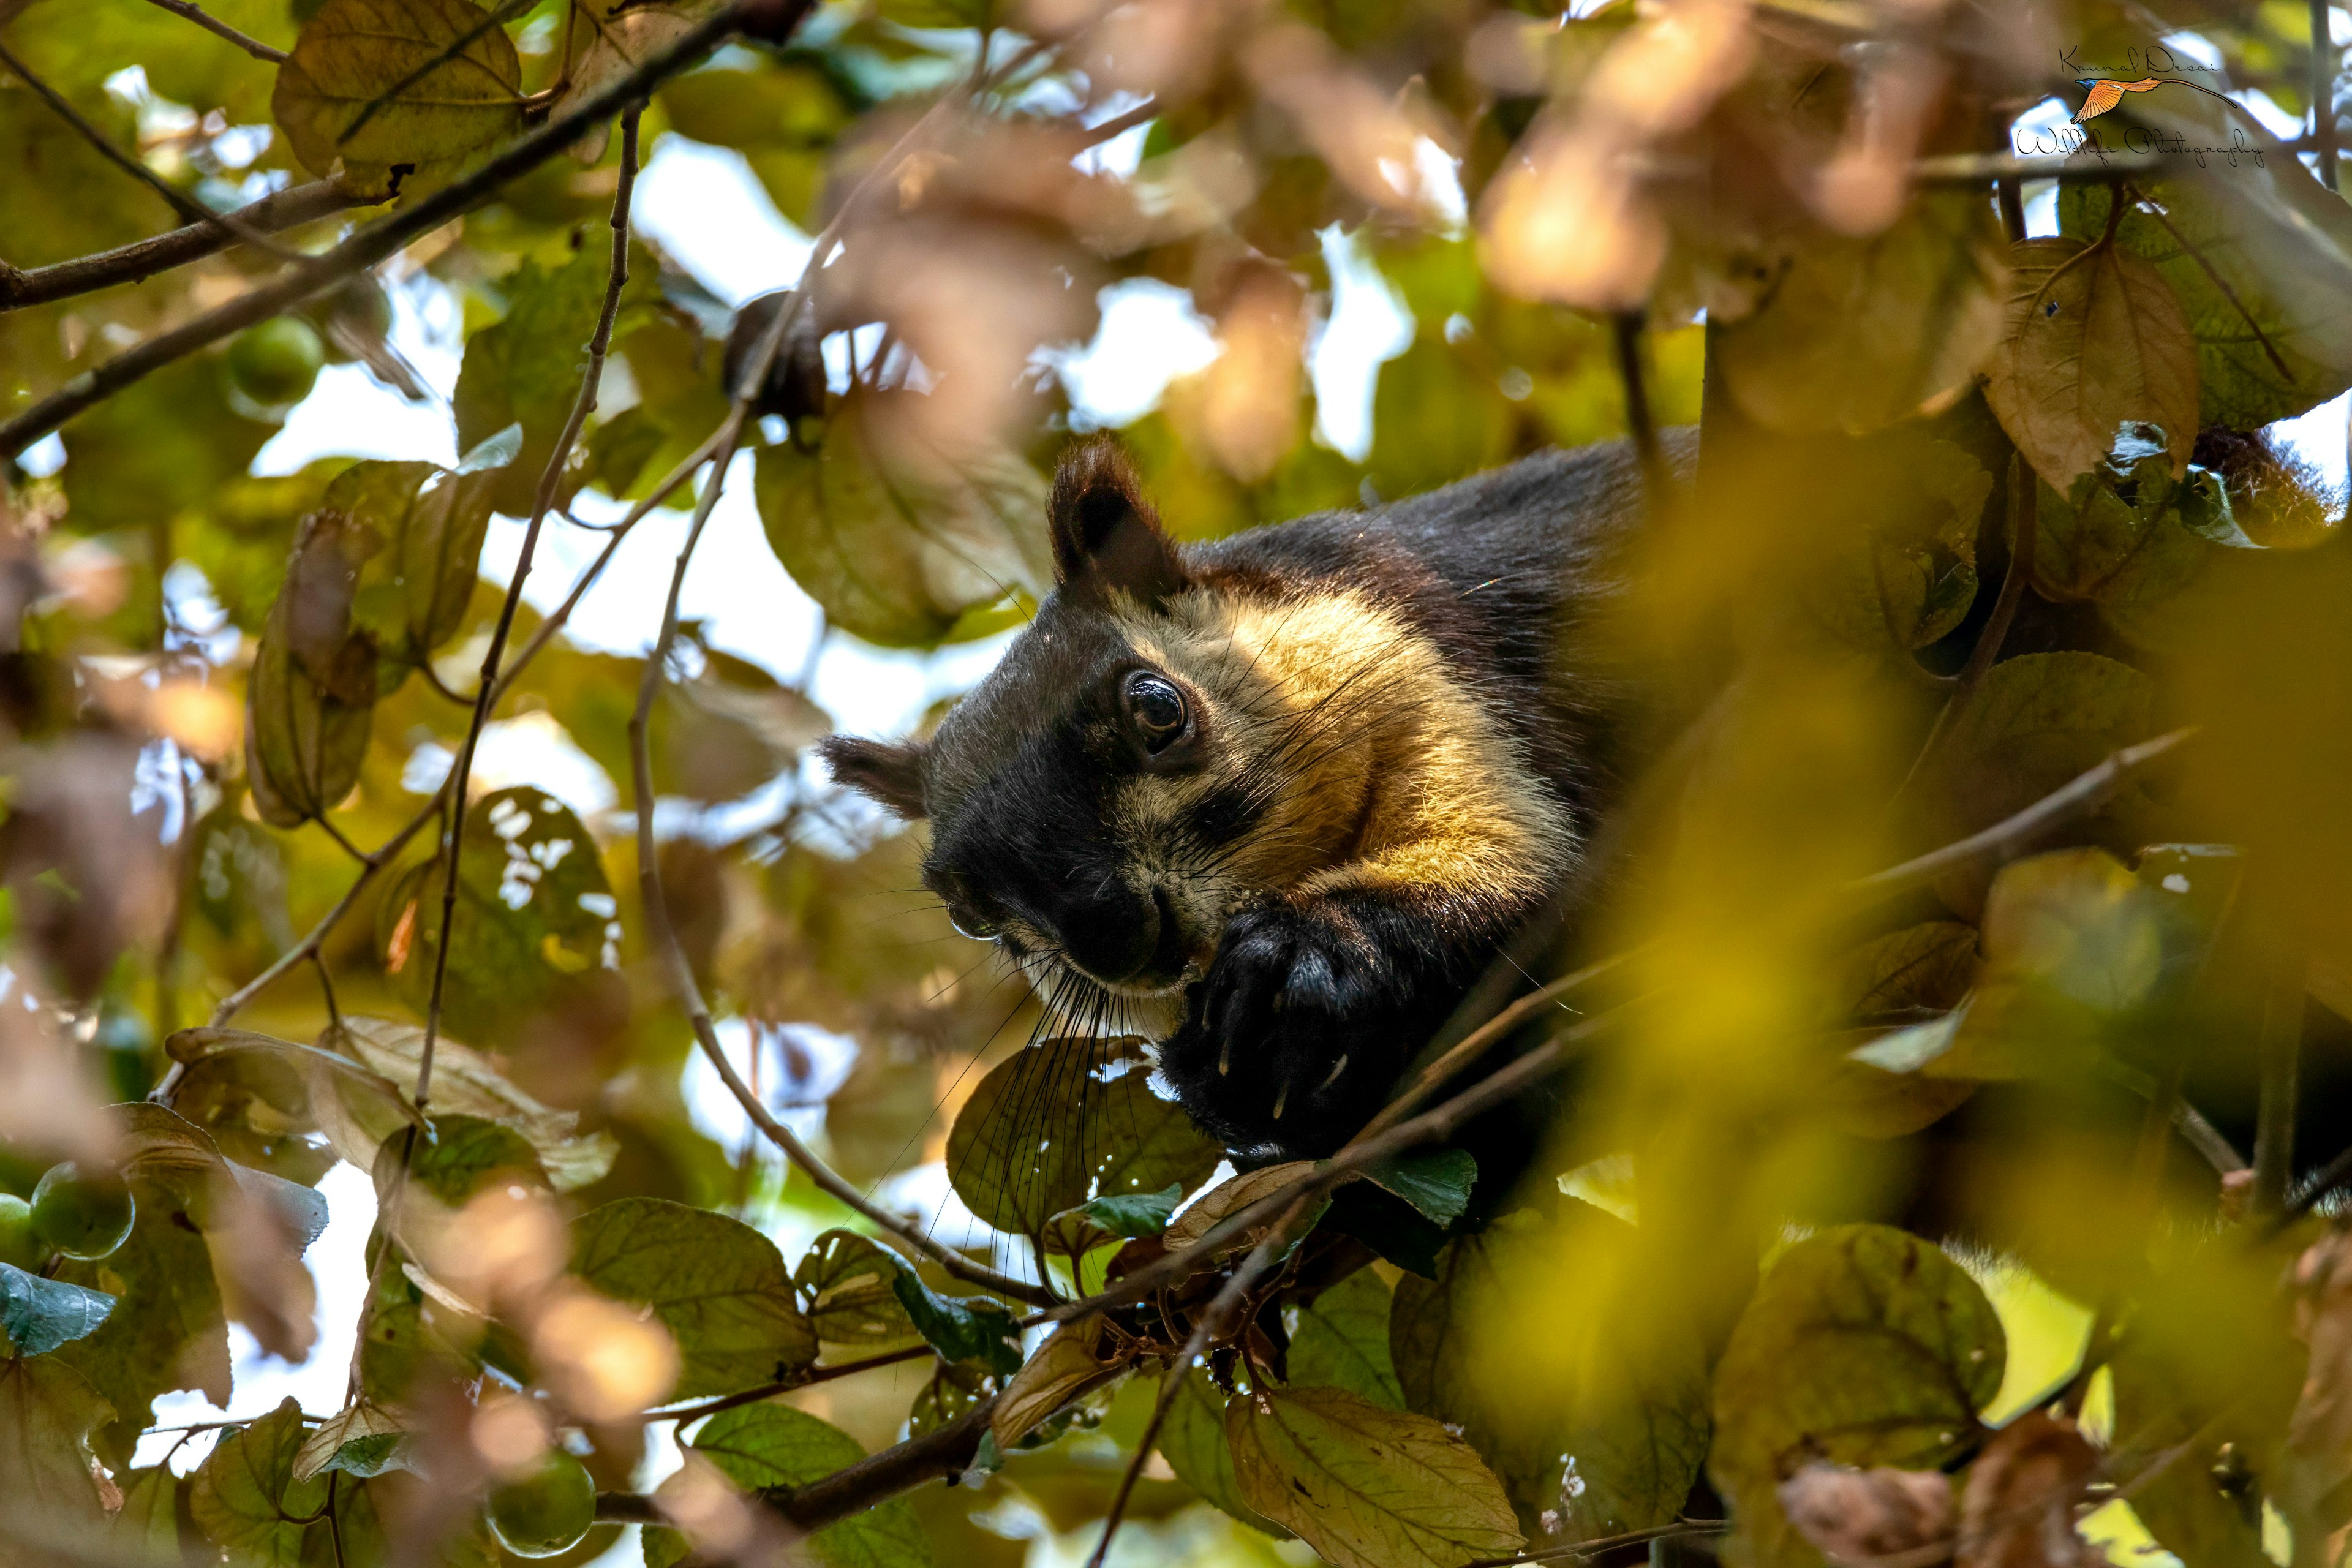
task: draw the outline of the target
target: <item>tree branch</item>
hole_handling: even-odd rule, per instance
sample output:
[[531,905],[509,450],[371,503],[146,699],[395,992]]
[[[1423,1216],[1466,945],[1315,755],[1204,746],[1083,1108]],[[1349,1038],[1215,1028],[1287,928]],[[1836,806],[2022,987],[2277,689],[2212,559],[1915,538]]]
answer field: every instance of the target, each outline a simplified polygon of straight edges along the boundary
[[0,44],[0,65],[4,65],[83,138],[100,155],[145,185],[192,223],[215,225],[239,239],[289,260],[299,255],[272,241],[259,232],[243,226],[233,216],[217,213],[163,179],[142,161],[124,153],[102,132],[4,46]]
[[641,105],[633,105],[623,113],[619,178],[609,221],[612,236],[608,279],[598,321],[586,348],[588,358],[573,405],[544,467],[516,565],[484,657],[468,727],[451,775],[441,918],[419,1063],[415,1103],[421,1112],[427,1104],[453,931],[470,773],[479,740],[498,690],[501,663],[542,529],[578,438],[596,401],[623,292],[627,282],[631,207],[638,165]]
[[[971,1466],[996,1402],[992,1395],[953,1421],[801,1487],[765,1489],[757,1495],[785,1520],[805,1531],[814,1531],[929,1481],[960,1475]],[[606,1521],[665,1524],[669,1522],[651,1496],[625,1493],[603,1493],[597,1498],[596,1519]]]
[[272,64],[281,64],[289,58],[288,54],[250,37],[206,13],[191,0],[148,0],[151,4],[193,22],[236,46],[255,58]]
[[2136,772],[2174,749],[2196,733],[2194,727],[2185,727],[2134,746],[2121,749],[2053,794],[1972,836],[1846,885],[1848,894],[1872,903],[1924,885],[1948,869],[1990,856],[2004,855],[2062,823],[2101,804]]
[[805,14],[814,0],[730,0],[657,54],[583,97],[572,106],[508,145],[475,170],[406,207],[362,228],[330,251],[305,259],[269,282],[165,332],[162,332],[85,373],[0,426],[0,460],[11,459],[70,418],[152,373],[331,288],[495,195],[506,184],[567,149],[612,114],[695,64],[748,19],[757,19],[764,37],[782,38]]
[[[24,308],[140,280],[224,250],[238,240],[221,225],[206,219],[164,234],[106,251],[39,268],[17,269],[0,262],[0,312]],[[277,191],[227,215],[239,227],[260,232],[278,232],[371,203],[343,191],[334,181],[321,180]]]

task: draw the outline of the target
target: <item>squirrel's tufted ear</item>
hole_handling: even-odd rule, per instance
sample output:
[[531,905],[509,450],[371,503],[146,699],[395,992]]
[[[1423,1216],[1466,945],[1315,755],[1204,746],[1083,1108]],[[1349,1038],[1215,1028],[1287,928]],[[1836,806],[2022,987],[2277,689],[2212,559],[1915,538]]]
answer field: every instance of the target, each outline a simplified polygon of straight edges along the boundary
[[1171,596],[1187,586],[1187,574],[1174,545],[1163,532],[1128,455],[1115,439],[1101,436],[1074,447],[1062,460],[1052,489],[1049,515],[1057,580],[1066,588],[1120,589],[1149,604]]
[[921,742],[894,743],[837,734],[825,737],[818,746],[835,781],[860,791],[907,821],[921,820],[927,814],[923,793],[929,748]]

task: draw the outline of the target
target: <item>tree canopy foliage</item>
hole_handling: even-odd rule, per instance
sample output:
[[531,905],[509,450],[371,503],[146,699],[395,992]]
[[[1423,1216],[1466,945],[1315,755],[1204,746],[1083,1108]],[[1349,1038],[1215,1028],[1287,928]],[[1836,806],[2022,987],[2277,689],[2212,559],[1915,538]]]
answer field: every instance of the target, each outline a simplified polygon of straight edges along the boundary
[[[0,0],[0,1552],[11,1563],[493,1564],[519,1555],[676,1563],[1014,1563],[1041,1541],[1097,1561],[1431,1568],[1556,1560],[2057,1568],[2158,1548],[2189,1565],[2337,1562],[2352,1516],[2352,1255],[2335,1219],[2352,1074],[2352,561],[2334,495],[2274,427],[2352,388],[2352,216],[2336,192],[2336,12],[2272,0]],[[872,729],[680,615],[680,584],[730,484],[835,647],[930,652],[1017,627],[1052,584],[1045,476],[1090,414],[1055,371],[1141,287],[1180,296],[1218,351],[1119,433],[1181,538],[1406,497],[1545,447],[1630,439],[1647,516],[1618,634],[1663,693],[1650,765],[1587,854],[1606,893],[1525,999],[1423,1069],[1338,1157],[1243,1172],[1151,1086],[1144,1042],[1068,1036],[1019,978],[912,889],[919,841],[833,786],[805,752],[829,728]],[[688,145],[723,151],[814,245],[800,285],[735,310],[635,224],[646,162]],[[238,1367],[319,1356],[323,1179],[348,1164],[375,1194],[342,1398],[187,1426],[157,1410],[177,1390],[229,1406]],[[254,471],[307,401],[362,373],[449,427],[448,462],[338,456]],[[1392,298],[1410,332],[1374,374],[1367,442],[1343,453],[1308,373],[1346,275]],[[630,652],[574,637],[572,611],[648,521],[684,540]],[[1556,1126],[1518,1185],[1447,1139],[1478,1110],[1566,1077]],[[486,733],[573,747],[623,804],[604,811],[485,762]],[[445,386],[413,363],[420,304],[448,312],[461,363]],[[730,1149],[689,1110],[690,1075],[721,1082],[750,1129]],[[1549,1033],[1485,1077],[1450,1070],[1531,1018]],[[1699,426],[1695,475],[1663,432]]]

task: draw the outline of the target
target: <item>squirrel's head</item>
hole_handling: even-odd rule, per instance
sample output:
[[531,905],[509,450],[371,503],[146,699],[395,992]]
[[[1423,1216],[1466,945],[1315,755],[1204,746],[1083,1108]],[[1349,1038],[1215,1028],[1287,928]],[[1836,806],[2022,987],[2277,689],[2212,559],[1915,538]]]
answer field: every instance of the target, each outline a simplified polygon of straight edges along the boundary
[[1327,785],[1352,751],[1328,733],[1346,716],[1328,701],[1302,713],[1285,650],[1268,651],[1267,617],[1308,627],[1330,617],[1268,603],[1214,572],[1195,570],[1164,532],[1122,450],[1107,437],[1078,446],[1062,464],[1051,493],[1049,520],[1058,586],[987,679],[947,714],[930,742],[887,742],[835,735],[823,744],[833,774],[908,820],[929,818],[933,837],[922,875],[962,931],[996,941],[1045,980],[1083,978],[1078,997],[1171,998],[1204,967],[1226,922],[1243,900],[1328,859],[1335,826]]

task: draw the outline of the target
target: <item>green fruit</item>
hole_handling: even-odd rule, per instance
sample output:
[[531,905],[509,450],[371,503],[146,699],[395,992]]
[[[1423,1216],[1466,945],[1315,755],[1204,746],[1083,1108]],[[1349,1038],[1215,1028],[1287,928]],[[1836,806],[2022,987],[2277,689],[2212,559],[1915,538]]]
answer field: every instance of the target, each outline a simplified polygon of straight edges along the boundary
[[569,1550],[584,1536],[593,1522],[596,1493],[593,1479],[580,1460],[559,1449],[551,1450],[529,1474],[494,1487],[488,1497],[487,1514],[493,1533],[508,1551],[523,1557],[549,1557]]
[[227,352],[228,369],[237,390],[257,404],[279,407],[296,403],[308,395],[325,360],[324,346],[317,331],[309,322],[294,317],[278,317],[247,330],[233,340]]
[[135,1211],[131,1194],[119,1175],[84,1172],[75,1162],[64,1162],[50,1168],[37,1185],[30,1205],[33,1230],[50,1247],[70,1258],[88,1260],[106,1257],[121,1246],[131,1229]]
[[31,1206],[25,1199],[10,1194],[0,1194],[0,1262],[30,1271],[37,1268],[46,1250],[35,1233]]

